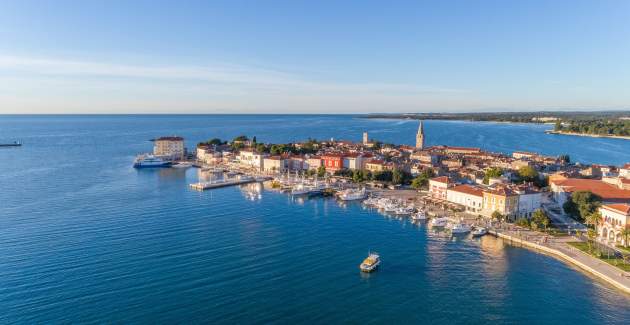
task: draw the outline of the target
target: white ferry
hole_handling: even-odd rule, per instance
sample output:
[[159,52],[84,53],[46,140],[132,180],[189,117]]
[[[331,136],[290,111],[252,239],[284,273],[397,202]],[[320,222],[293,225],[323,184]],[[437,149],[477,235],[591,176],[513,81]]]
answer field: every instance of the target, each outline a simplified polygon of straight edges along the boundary
[[341,191],[338,195],[339,199],[344,201],[361,200],[365,199],[367,197],[367,193],[364,188],[359,190],[355,189],[348,189]]
[[363,261],[360,265],[360,267],[361,271],[366,272],[371,272],[377,268],[380,264],[380,257],[378,253],[369,253],[369,256],[365,259]]
[[154,168],[169,167],[173,164],[171,162],[155,156],[153,155],[139,155],[135,160],[133,166],[135,168]]

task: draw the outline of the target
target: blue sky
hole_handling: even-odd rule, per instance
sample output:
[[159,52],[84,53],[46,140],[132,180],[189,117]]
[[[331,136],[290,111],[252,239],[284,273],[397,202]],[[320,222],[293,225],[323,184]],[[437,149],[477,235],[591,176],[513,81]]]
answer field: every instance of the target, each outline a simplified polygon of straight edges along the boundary
[[0,113],[335,113],[400,112],[630,109],[630,1],[298,1],[5,1],[0,2]]

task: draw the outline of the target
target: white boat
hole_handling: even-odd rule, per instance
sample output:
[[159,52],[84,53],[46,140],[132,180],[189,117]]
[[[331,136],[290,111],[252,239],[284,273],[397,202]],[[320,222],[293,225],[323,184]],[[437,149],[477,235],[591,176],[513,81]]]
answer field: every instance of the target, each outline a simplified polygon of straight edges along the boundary
[[483,227],[476,227],[472,232],[472,236],[475,237],[479,237],[483,236],[487,234],[487,229]]
[[416,221],[425,220],[426,220],[426,215],[424,211],[420,210],[415,214],[412,215],[412,219]]
[[380,257],[378,253],[373,253],[371,252],[366,259],[364,259],[360,266],[361,271],[366,272],[371,272],[377,268],[380,264]]
[[154,168],[169,167],[173,164],[171,162],[155,156],[148,154],[146,155],[141,155],[136,158],[133,165],[134,168]]
[[397,215],[409,215],[413,214],[414,210],[413,208],[409,207],[400,207],[393,212]]
[[339,191],[338,198],[341,200],[345,201],[362,200],[366,198],[367,196],[367,192],[363,188],[361,189],[347,189],[340,192]]
[[471,227],[469,225],[462,223],[457,223],[452,225],[451,229],[450,229],[452,234],[463,234],[468,233],[471,231]]
[[433,218],[431,221],[431,226],[436,227],[445,227],[447,224],[448,223],[448,219],[444,217],[440,217],[442,218]]
[[388,203],[383,206],[383,210],[386,212],[395,212],[398,208],[398,206],[396,204],[392,203]]
[[292,195],[303,195],[307,194],[312,190],[305,184],[303,182],[292,187],[291,192]]
[[188,162],[178,162],[180,163],[173,164],[172,167],[175,168],[187,168],[192,167],[192,163]]

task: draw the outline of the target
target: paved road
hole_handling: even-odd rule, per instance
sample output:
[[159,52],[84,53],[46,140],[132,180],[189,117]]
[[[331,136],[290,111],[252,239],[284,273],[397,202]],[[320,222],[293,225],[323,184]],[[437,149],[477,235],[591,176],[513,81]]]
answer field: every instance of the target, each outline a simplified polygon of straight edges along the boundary
[[546,211],[552,222],[558,229],[565,230],[573,230],[586,231],[587,229],[584,225],[567,216],[562,214],[561,208],[554,204],[546,203],[542,205],[544,210]]

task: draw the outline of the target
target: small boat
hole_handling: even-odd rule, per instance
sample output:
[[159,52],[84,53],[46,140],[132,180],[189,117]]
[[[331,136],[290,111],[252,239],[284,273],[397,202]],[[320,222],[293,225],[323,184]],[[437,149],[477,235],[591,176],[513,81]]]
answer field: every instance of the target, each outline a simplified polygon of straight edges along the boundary
[[383,206],[383,210],[386,212],[395,212],[398,208],[399,207],[395,204],[391,203],[388,203]]
[[305,184],[301,183],[294,186],[291,190],[291,194],[294,195],[305,195],[309,193],[310,192],[310,188]]
[[173,168],[187,168],[192,167],[192,163],[188,162],[180,162],[172,165]]
[[366,198],[367,197],[367,193],[364,188],[360,189],[347,189],[340,192],[339,191],[338,197],[340,200],[345,201],[362,200]]
[[377,268],[379,266],[380,262],[380,257],[378,253],[375,253],[371,252],[363,261],[360,265],[360,270],[363,272],[371,272]]
[[479,237],[483,236],[487,234],[487,229],[483,227],[476,227],[472,232],[472,236],[475,237]]
[[418,213],[412,215],[412,220],[417,221],[426,220],[426,215],[424,211],[421,210],[417,212]]
[[413,214],[414,210],[413,208],[409,207],[400,207],[394,211],[394,214],[399,215],[409,215]]
[[0,143],[0,147],[20,147],[22,145],[19,141],[15,141],[11,143]]
[[136,158],[133,165],[134,168],[155,168],[170,167],[172,164],[172,162],[163,159],[159,157],[152,155],[149,154],[145,155],[141,155]]
[[468,233],[471,231],[471,227],[469,225],[462,223],[456,223],[450,229],[452,234],[463,234]]
[[445,227],[447,224],[448,223],[448,219],[444,217],[440,217],[442,218],[433,218],[431,221],[431,226],[436,227]]

